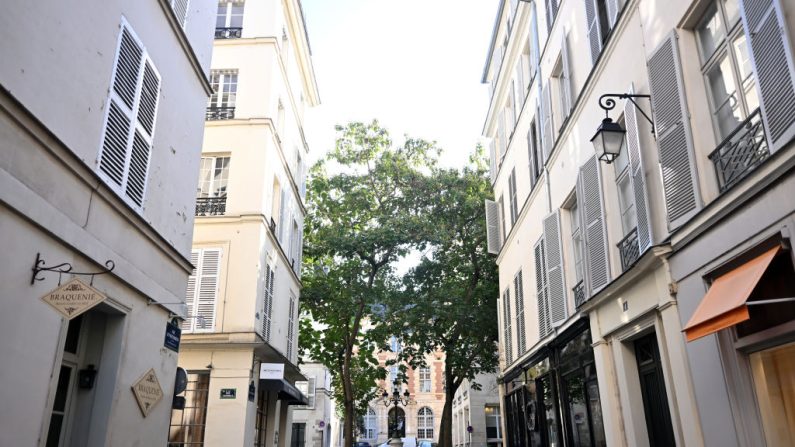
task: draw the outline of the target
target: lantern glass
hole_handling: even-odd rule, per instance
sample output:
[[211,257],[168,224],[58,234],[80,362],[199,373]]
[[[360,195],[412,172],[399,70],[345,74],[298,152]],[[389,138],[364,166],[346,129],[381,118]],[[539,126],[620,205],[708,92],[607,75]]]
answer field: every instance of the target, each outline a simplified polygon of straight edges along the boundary
[[620,152],[626,132],[618,123],[614,123],[611,118],[605,118],[600,125],[591,141],[594,147],[598,159],[604,161],[609,164],[613,162],[618,156]]

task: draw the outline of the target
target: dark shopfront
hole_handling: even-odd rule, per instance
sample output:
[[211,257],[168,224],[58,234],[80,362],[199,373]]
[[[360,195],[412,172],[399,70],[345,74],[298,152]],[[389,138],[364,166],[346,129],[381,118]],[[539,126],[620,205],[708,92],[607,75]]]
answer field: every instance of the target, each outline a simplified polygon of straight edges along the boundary
[[506,394],[505,402],[507,447],[602,447],[606,446],[590,330],[586,320],[581,320],[540,351],[526,363],[508,375],[505,382]]

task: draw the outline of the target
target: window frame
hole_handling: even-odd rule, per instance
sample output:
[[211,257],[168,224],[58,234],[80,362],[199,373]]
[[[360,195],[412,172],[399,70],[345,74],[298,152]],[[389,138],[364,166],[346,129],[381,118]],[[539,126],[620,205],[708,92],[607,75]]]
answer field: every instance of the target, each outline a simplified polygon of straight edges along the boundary
[[244,13],[244,10],[239,14],[236,15],[240,17],[240,22],[241,22],[239,27],[234,27],[231,25],[232,19],[235,15],[232,12],[234,5],[238,4],[243,6],[244,9],[246,1],[236,0],[234,1],[222,1],[218,2],[219,10],[222,5],[225,7],[224,16],[224,26],[219,28],[217,21],[220,11],[216,11],[216,29],[240,28],[242,29]]
[[430,367],[420,367],[418,371],[419,381],[419,392],[430,393],[432,392],[432,376]]
[[[203,182],[201,175],[199,179],[199,185],[197,185],[197,198],[227,197],[228,193],[228,186],[231,157],[228,155],[210,155],[202,156],[200,163],[204,162],[204,160],[212,160],[212,165],[211,169],[212,173],[210,176],[207,196],[202,196],[203,192],[201,187]],[[212,192],[215,188],[216,179],[215,172],[219,169],[218,162],[223,160],[226,159],[227,163],[226,183],[223,195],[212,195]],[[200,169],[201,171],[201,164]]]
[[[239,69],[212,69],[210,75],[210,83],[213,88],[213,92],[210,96],[208,104],[208,109],[235,109],[237,106],[237,89],[239,82]],[[228,95],[226,101],[224,101],[224,94]],[[224,91],[228,86],[230,91]],[[231,97],[231,101],[228,101],[229,97]]]
[[433,412],[431,408],[427,406],[422,406],[417,412],[417,439],[422,440],[434,440],[434,425],[435,421]]

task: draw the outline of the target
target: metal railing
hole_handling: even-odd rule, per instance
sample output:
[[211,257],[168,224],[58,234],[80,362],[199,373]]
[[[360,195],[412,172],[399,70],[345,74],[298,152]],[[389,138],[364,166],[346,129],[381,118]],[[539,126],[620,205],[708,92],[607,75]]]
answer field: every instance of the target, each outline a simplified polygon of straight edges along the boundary
[[208,107],[206,110],[206,120],[225,120],[234,119],[235,115],[235,106],[231,107]]
[[195,216],[203,216],[224,215],[226,208],[226,196],[222,196],[220,197],[201,197],[196,199],[195,212]]
[[715,168],[719,186],[720,192],[724,192],[747,175],[763,162],[770,155],[764,131],[764,125],[758,108],[730,134],[709,156]]
[[215,30],[215,39],[221,39],[240,38],[242,33],[242,27],[216,27]]
[[620,255],[622,268],[622,272],[630,268],[638,260],[640,253],[638,239],[637,228],[632,229],[617,245]]
[[270,229],[273,234],[276,235],[276,224],[275,220],[271,217],[270,219],[269,226]]
[[584,282],[583,280],[580,280],[573,288],[574,299],[575,303],[575,307],[578,307],[583,304],[586,300]]

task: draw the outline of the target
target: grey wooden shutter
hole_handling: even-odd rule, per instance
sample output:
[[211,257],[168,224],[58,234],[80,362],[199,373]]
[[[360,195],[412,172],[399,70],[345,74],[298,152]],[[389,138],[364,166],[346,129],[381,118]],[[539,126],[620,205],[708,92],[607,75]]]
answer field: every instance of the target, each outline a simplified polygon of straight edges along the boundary
[[509,176],[509,184],[510,206],[511,226],[515,225],[518,217],[518,210],[517,189],[516,182],[515,167],[511,169],[511,173]]
[[598,160],[594,156],[587,160],[580,169],[578,181],[578,191],[581,198],[583,213],[582,223],[586,248],[585,247],[587,266],[586,273],[588,298],[609,283],[609,271],[607,245],[603,209],[603,201]]
[[512,364],[512,355],[513,351],[512,346],[512,329],[511,320],[512,322],[510,307],[510,288],[507,288],[503,293],[502,299],[503,303],[503,312],[504,346],[506,365]]
[[504,197],[500,196],[497,201],[499,208],[499,213],[500,231],[501,231],[500,235],[501,247],[507,236],[507,234],[505,222],[506,221],[505,216],[505,211],[503,198]]
[[221,255],[221,249],[215,248],[206,248],[201,251],[200,262],[200,276],[198,280],[198,293],[196,303],[196,323],[194,327],[196,332],[210,332],[214,330],[215,322],[218,288],[219,290],[219,279]]
[[499,209],[497,203],[491,200],[485,200],[485,209],[487,229],[487,244],[488,248],[487,251],[492,254],[498,254],[501,248],[501,240],[499,226]]
[[541,94],[542,96],[541,100],[542,134],[542,144],[544,156],[544,163],[548,159],[554,144],[554,130],[551,95],[549,83],[548,83],[543,86]]
[[261,331],[261,335],[266,342],[270,341],[271,330],[272,322],[273,302],[274,272],[270,265],[266,264],[263,295],[263,314]]
[[562,244],[560,230],[560,221],[559,210],[557,210],[543,219],[543,225],[544,244],[545,252],[546,278],[548,285],[549,320],[552,327],[557,326],[563,323],[568,317],[566,298],[567,298],[563,265],[563,261]]
[[515,301],[516,315],[517,339],[517,355],[520,356],[526,351],[526,334],[525,325],[524,306],[523,283],[523,277],[521,268],[514,278]]
[[[630,168],[630,180],[632,184],[634,198],[637,226],[637,237],[639,249],[639,253],[643,253],[652,243],[652,238],[651,229],[647,199],[648,195],[645,180],[645,172],[642,160],[636,107],[632,101],[625,101],[624,113],[626,132],[626,138]],[[634,93],[634,88],[630,88],[630,93]]]
[[595,2],[598,0],[584,0],[585,4],[587,32],[592,63],[596,63],[597,60],[601,52],[602,46],[600,26],[597,7]]
[[776,151],[789,142],[795,135],[795,68],[784,15],[779,0],[741,0],[742,20],[746,35],[750,37],[750,47],[752,55],[754,72],[758,85],[762,113],[771,153]]
[[187,308],[187,318],[182,323],[180,328],[184,331],[191,331],[195,322],[196,285],[197,281],[197,270],[199,266],[199,262],[200,250],[192,249],[191,254],[190,261],[193,267],[187,283],[185,304]]
[[170,2],[171,6],[180,25],[184,27],[189,3],[189,0],[171,0]]
[[293,348],[296,341],[295,339],[296,335],[295,326],[295,314],[297,310],[297,306],[296,299],[291,293],[289,297],[288,317],[287,332],[287,341],[286,356],[288,360],[293,361]]
[[547,286],[546,269],[544,247],[544,239],[543,235],[534,246],[534,253],[536,280],[536,292],[539,330],[539,338],[543,338],[550,332],[549,313],[548,311],[549,307],[547,299]]
[[676,34],[672,33],[657,49],[647,63],[648,67],[654,119],[662,176],[669,230],[678,227],[697,212],[700,206],[700,199],[696,182],[696,174],[691,133],[679,60],[677,40]]
[[572,78],[570,70],[568,50],[568,35],[564,34],[562,39],[561,48],[562,74],[561,85],[562,83],[562,92],[564,107],[561,118],[562,120],[569,116],[573,103],[573,95]]

